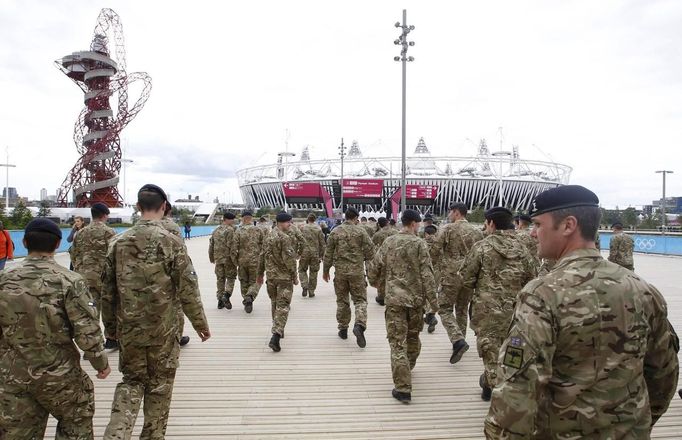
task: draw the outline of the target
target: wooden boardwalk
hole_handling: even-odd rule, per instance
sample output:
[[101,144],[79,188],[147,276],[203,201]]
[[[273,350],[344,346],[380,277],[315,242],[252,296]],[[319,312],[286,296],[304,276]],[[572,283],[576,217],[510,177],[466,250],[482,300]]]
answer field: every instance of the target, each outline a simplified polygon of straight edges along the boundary
[[[233,310],[216,310],[214,271],[207,258],[208,238],[196,238],[186,242],[200,277],[200,286],[213,337],[203,345],[191,332],[192,340],[181,352],[181,365],[177,375],[167,435],[168,439],[479,439],[488,404],[481,401],[478,379],[483,367],[476,354],[474,337],[470,329],[466,335],[471,348],[459,363],[453,366],[448,361],[452,349],[440,324],[434,334],[422,333],[423,349],[413,374],[413,399],[410,405],[401,404],[390,396],[392,385],[389,354],[382,308],[374,302],[375,289],[369,288],[367,347],[360,350],[352,336],[345,342],[336,336],[334,288],[320,280],[315,299],[301,298],[300,287],[296,287],[281,353],[273,353],[267,346],[270,335],[270,303],[264,288],[255,302],[253,314],[246,315],[238,299]],[[682,334],[682,258],[635,255],[636,270],[661,290],[667,298],[671,319],[677,330]],[[97,405],[95,419],[96,438],[100,438],[107,423],[115,386],[121,375],[115,370],[105,382],[94,378]],[[653,439],[682,439],[682,401],[676,394],[670,409],[653,430]],[[117,370],[118,357],[116,352],[110,354],[112,369]],[[55,436],[52,420],[46,439]],[[142,418],[141,411],[134,435],[139,434]],[[68,255],[57,256],[61,263],[68,264]]]

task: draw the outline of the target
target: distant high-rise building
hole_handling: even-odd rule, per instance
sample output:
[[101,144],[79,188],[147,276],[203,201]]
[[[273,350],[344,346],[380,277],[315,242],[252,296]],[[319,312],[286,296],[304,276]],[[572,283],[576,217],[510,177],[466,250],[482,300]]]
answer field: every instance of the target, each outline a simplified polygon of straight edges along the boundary
[[48,199],[47,190],[44,188],[43,187],[40,191],[40,201],[44,201]]
[[17,199],[18,197],[18,193],[16,188],[12,187],[4,187],[2,196],[3,198],[7,197],[7,192],[9,189],[9,198],[12,199]]

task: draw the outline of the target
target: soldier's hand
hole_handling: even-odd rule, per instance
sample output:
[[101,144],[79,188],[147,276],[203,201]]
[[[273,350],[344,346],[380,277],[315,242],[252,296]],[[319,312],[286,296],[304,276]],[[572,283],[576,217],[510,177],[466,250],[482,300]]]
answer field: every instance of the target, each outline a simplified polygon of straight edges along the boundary
[[297,277],[295,279],[294,277],[293,283],[294,285],[298,285],[299,281]]
[[204,342],[210,338],[211,336],[210,330],[208,329],[203,330],[197,331],[197,333],[201,340]]
[[98,371],[97,375],[95,376],[99,379],[106,379],[111,372],[111,370],[110,366],[107,366],[104,370]]
[[323,274],[323,279],[325,282],[329,282],[330,278],[329,274]]
[[257,277],[257,284],[262,285],[264,281],[264,276],[261,276]]

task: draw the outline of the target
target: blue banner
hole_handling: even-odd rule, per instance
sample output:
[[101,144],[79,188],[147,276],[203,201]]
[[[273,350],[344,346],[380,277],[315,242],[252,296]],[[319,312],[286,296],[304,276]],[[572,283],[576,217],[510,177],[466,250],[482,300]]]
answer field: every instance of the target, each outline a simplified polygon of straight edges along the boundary
[[[644,234],[632,233],[626,233],[634,239],[634,252],[671,255],[678,255],[682,256],[682,236],[678,235]],[[613,234],[609,232],[600,232],[601,249],[605,250],[609,250],[610,240]]]

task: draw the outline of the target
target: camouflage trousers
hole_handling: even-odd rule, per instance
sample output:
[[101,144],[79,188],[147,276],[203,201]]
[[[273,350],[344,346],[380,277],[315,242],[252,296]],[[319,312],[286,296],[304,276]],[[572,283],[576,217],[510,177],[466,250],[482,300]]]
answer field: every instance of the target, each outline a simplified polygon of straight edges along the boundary
[[221,299],[225,294],[228,298],[232,295],[237,274],[237,268],[230,262],[225,263],[221,262],[215,262],[215,273],[217,281],[217,291],[216,293],[217,299]]
[[377,289],[377,298],[383,300],[385,297],[386,283],[386,279],[383,277],[379,279]]
[[423,317],[425,308],[421,307],[412,308],[386,305],[385,314],[387,336],[391,353],[391,365],[393,382],[396,390],[403,392],[412,392],[411,377],[411,371],[414,367],[421,350],[421,342],[419,336],[424,324]]
[[335,290],[337,307],[336,316],[339,329],[347,329],[351,320],[351,314],[350,301],[352,300],[355,310],[355,324],[358,324],[367,329],[367,286],[364,275],[355,276],[342,275],[336,274],[333,281]]
[[453,343],[466,337],[468,307],[473,290],[454,285],[442,285],[438,295],[438,302],[439,308],[438,313],[452,343]]
[[130,439],[142,401],[144,401],[144,423],[140,436],[140,440],[162,440],[165,436],[176,370],[178,366],[179,344],[178,338],[173,335],[160,345],[154,346],[139,346],[121,341],[119,360],[119,369],[123,375],[123,381],[116,386],[111,412],[111,418],[104,435],[104,440],[126,440]]
[[298,272],[302,289],[307,289],[310,293],[314,293],[317,286],[318,276],[320,266],[320,262],[319,258],[315,256],[311,257],[307,256],[302,256],[299,261]]
[[287,322],[290,309],[290,305],[293,293],[293,282],[290,280],[274,280],[268,279],[266,283],[266,287],[268,295],[271,301],[272,329],[272,334],[276,333],[283,337],[285,327]]
[[49,415],[57,419],[56,440],[93,440],[93,418],[95,407],[93,384],[89,377],[75,362],[67,373],[61,376],[43,375],[27,384],[15,382],[7,375],[8,369],[0,365],[0,434],[0,438],[9,440],[20,439],[43,439]]
[[498,384],[499,352],[502,345],[507,336],[514,310],[513,301],[503,305],[496,302],[479,301],[473,300],[471,311],[471,326],[475,333],[477,340],[477,351],[484,364],[484,371],[486,383],[489,387],[493,388]]
[[238,271],[238,276],[240,283],[241,294],[244,299],[248,296],[250,296],[252,300],[255,300],[259,292],[262,285],[257,282],[258,274],[258,267],[255,265],[251,266],[239,266]]

